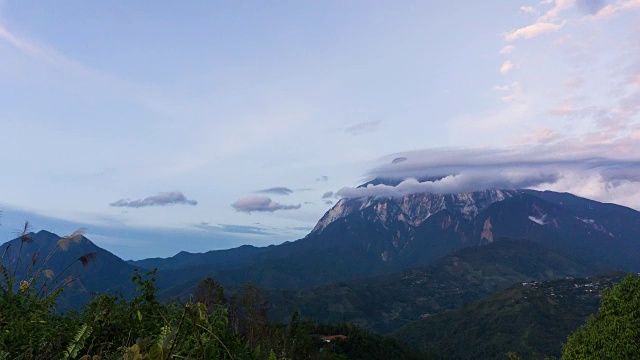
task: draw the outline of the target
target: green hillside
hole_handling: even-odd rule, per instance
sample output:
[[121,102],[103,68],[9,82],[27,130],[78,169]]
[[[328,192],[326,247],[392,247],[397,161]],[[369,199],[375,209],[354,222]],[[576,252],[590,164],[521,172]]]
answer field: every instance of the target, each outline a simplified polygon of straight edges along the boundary
[[429,354],[449,359],[507,359],[507,352],[515,352],[529,359],[541,359],[547,356],[559,356],[564,342],[569,334],[585,323],[586,319],[598,310],[601,296],[600,291],[619,282],[626,274],[619,272],[615,272],[588,278],[563,279],[546,282],[528,282],[518,284],[487,298],[461,308],[424,318],[406,325],[394,333],[395,337]]
[[603,271],[600,267],[567,257],[530,242],[501,239],[484,246],[463,249],[439,260],[432,265],[399,273],[365,278],[348,282],[340,282],[305,290],[275,290],[268,293],[270,307],[269,316],[276,321],[284,321],[291,312],[298,311],[304,316],[320,321],[335,322],[351,322],[381,333],[390,332],[407,323],[428,315],[466,305],[519,282],[534,280],[546,280],[569,276],[577,277],[591,275]]

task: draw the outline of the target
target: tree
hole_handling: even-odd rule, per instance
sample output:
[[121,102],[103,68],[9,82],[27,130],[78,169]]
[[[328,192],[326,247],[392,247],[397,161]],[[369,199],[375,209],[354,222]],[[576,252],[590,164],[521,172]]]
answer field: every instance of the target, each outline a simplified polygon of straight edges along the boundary
[[209,277],[201,281],[196,287],[194,295],[195,297],[195,301],[204,304],[207,308],[211,309],[214,305],[226,305],[226,299],[224,295],[224,288],[217,282],[213,278]]
[[243,284],[239,294],[240,312],[240,320],[241,332],[249,341],[252,346],[256,345],[259,337],[263,334],[264,329],[268,322],[266,314],[267,308],[267,304],[260,289],[252,284]]
[[629,274],[617,285],[602,292],[602,299],[601,306],[597,314],[588,320],[586,324],[569,336],[567,342],[563,348],[562,359],[631,359],[640,358],[640,276],[633,274]]

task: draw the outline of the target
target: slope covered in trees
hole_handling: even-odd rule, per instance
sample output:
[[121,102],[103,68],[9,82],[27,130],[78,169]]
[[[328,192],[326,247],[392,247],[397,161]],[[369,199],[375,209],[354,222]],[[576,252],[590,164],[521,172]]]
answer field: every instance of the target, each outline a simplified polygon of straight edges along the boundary
[[564,256],[532,242],[501,239],[487,245],[463,249],[441,259],[429,266],[414,269],[399,273],[331,284],[307,290],[280,290],[268,291],[270,307],[269,315],[276,321],[285,321],[291,312],[298,311],[303,315],[318,321],[333,322],[351,322],[380,333],[387,333],[426,314],[432,314],[466,305],[519,282],[534,280],[543,281],[567,276],[581,277],[595,274],[602,271],[601,267]]
[[[184,302],[176,301],[162,302],[156,297],[155,270],[144,274],[134,271],[132,278],[135,289],[132,299],[119,293],[97,293],[78,311],[56,312],[56,299],[75,282],[75,277],[55,278],[47,264],[57,253],[49,251],[41,267],[27,266],[26,272],[19,272],[21,264],[35,264],[34,259],[40,254],[24,256],[22,245],[13,254],[6,250],[0,256],[0,359],[146,359],[150,360],[171,359],[379,359],[403,358],[422,359],[420,354],[409,351],[396,340],[375,335],[352,325],[323,325],[301,320],[294,313],[287,325],[268,323],[264,299],[260,289],[247,284],[227,301],[222,287],[211,279],[204,280],[198,287],[194,299]],[[73,247],[82,245],[80,233],[54,242],[62,252]],[[96,253],[86,253],[71,261],[70,266],[76,263],[86,266],[97,259]],[[26,231],[19,239],[19,245],[29,244],[32,240]],[[333,341],[327,342],[321,338],[332,335],[344,335]]]
[[406,325],[396,332],[394,336],[434,356],[452,359],[506,359],[507,352],[514,352],[527,359],[542,359],[546,356],[559,356],[568,335],[585,323],[588,317],[596,312],[600,306],[601,291],[619,282],[625,274],[618,272],[586,278],[566,279],[543,282],[529,282],[518,284],[487,298],[464,307],[425,318]]

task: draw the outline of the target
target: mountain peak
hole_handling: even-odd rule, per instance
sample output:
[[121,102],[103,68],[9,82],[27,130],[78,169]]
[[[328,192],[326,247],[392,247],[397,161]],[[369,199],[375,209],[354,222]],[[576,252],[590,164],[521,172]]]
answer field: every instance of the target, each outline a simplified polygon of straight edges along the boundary
[[[336,220],[357,212],[370,208],[376,213],[379,221],[385,224],[391,221],[400,221],[414,227],[421,224],[430,217],[440,211],[445,210],[462,215],[469,220],[476,216],[481,211],[493,203],[518,195],[520,191],[508,190],[499,190],[495,189],[455,194],[416,193],[399,197],[386,197],[382,198],[372,197],[347,199],[343,198],[323,216],[311,232],[320,232],[330,224]],[[399,207],[400,213],[391,218],[389,216],[389,208]]]

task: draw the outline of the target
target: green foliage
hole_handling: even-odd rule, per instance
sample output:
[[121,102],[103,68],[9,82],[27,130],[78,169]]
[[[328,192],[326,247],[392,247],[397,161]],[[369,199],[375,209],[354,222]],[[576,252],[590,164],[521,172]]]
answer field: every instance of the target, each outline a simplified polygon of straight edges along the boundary
[[[209,277],[196,288],[194,300],[162,302],[158,300],[155,282],[156,269],[142,274],[136,270],[131,277],[136,290],[130,298],[120,293],[95,293],[79,312],[56,313],[56,298],[70,282],[62,275],[75,263],[87,264],[95,258],[95,253],[87,253],[74,260],[56,275],[44,266],[59,251],[72,251],[80,233],[59,239],[38,269],[31,265],[36,264],[35,260],[24,260],[21,245],[15,255],[7,245],[0,259],[0,359],[71,359],[90,360],[115,359],[138,360],[199,359],[278,360],[316,359],[320,360],[413,358],[414,354],[406,351],[397,341],[372,334],[352,325],[320,325],[308,320],[301,320],[297,312],[292,315],[288,325],[269,323],[266,316],[267,304],[262,290],[252,285],[243,285],[227,304],[222,286]],[[322,335],[344,334],[348,338],[327,344],[321,340]],[[20,244],[29,242],[29,238],[25,236]]]
[[203,304],[208,307],[213,307],[216,305],[223,305],[227,302],[224,294],[224,290],[220,283],[210,277],[201,281],[196,287],[194,293],[195,301]]
[[543,359],[547,356],[560,356],[562,349],[562,343],[571,332],[583,325],[589,316],[597,312],[600,302],[598,291],[621,281],[625,273],[613,273],[589,278],[557,280],[546,282],[530,282],[525,285],[519,284],[482,300],[461,308],[429,316],[404,326],[393,335],[426,353],[445,358],[494,359],[508,359],[507,353],[512,352],[510,356],[520,356],[525,359]]
[[630,274],[625,277],[621,283],[602,292],[602,304],[597,314],[588,320],[586,324],[568,337],[567,343],[563,349],[562,359],[631,359],[640,358],[640,275]]
[[86,339],[91,335],[92,329],[89,325],[83,324],[78,331],[66,349],[63,353],[62,358],[66,360],[68,359],[72,359],[76,358],[82,348],[84,348]]
[[431,265],[393,274],[365,278],[347,282],[340,282],[302,290],[274,290],[269,292],[267,297],[270,303],[269,316],[277,321],[286,322],[290,314],[295,311],[314,320],[334,323],[347,322],[355,323],[378,333],[388,334],[405,324],[418,319],[424,314],[433,314],[467,305],[520,282],[535,280],[543,281],[568,276],[587,276],[597,273],[598,268],[583,264],[530,242],[499,239],[488,245],[463,249],[443,258]]

